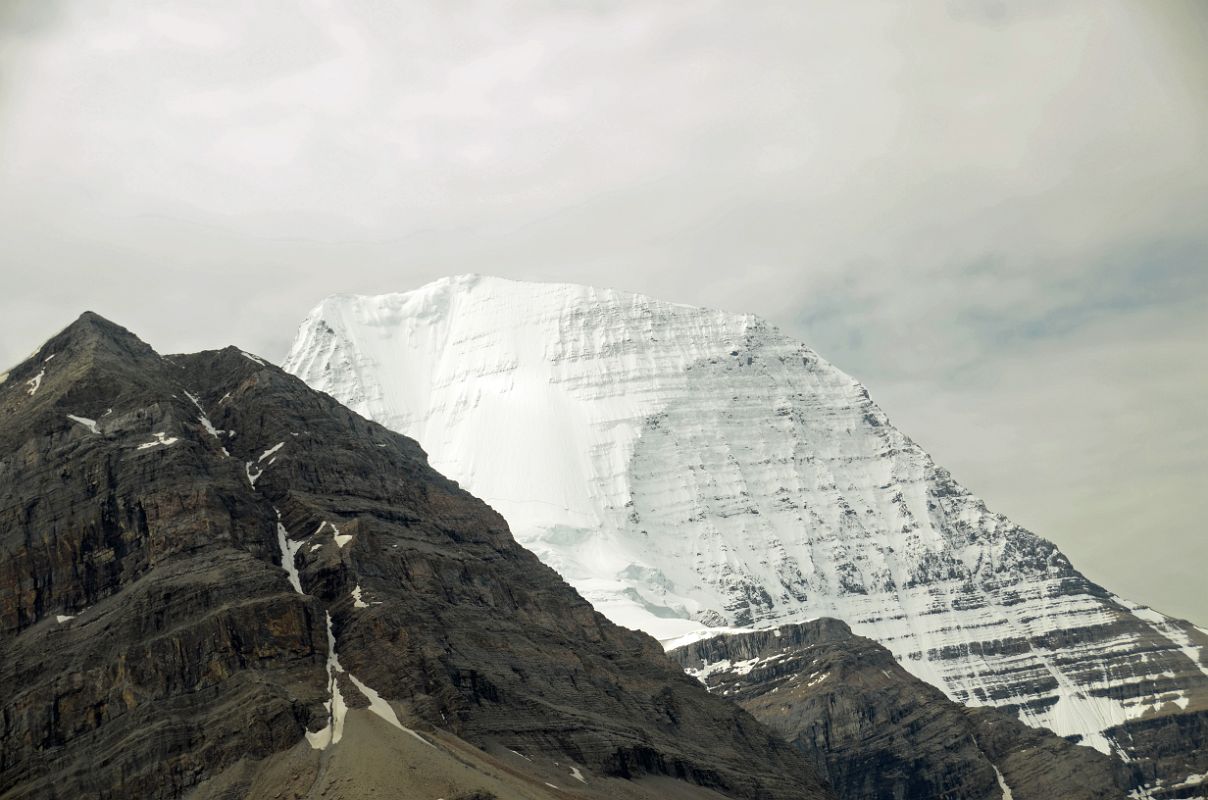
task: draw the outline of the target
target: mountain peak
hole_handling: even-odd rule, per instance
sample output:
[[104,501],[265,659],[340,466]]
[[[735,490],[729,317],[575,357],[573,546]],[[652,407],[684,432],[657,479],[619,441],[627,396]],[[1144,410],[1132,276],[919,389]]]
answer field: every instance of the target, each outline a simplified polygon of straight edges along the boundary
[[158,354],[147,344],[126,328],[90,310],[84,312],[74,321],[42,345],[34,355],[61,357],[83,352],[111,354],[118,357],[135,359],[158,358]]
[[122,326],[91,310],[86,310],[60,332],[59,337],[65,334],[77,338],[105,338],[117,340],[134,339],[139,338]]
[[[613,620],[669,642],[720,628],[761,629],[823,616],[843,618],[856,633],[878,640],[911,672],[958,700],[1010,706],[1030,725],[1046,726],[1107,753],[1121,748],[1144,758],[1144,746],[1120,724],[1160,716],[1173,725],[1183,707],[1168,701],[1176,689],[1194,711],[1208,704],[1208,640],[1199,630],[1113,597],[1075,571],[1054,545],[993,512],[892,424],[859,383],[756,316],[659,301],[625,292],[581,286],[456,276],[411,292],[318,307],[303,324],[283,368],[383,425],[419,440],[436,468],[500,510],[517,537]],[[1104,694],[1091,677],[1108,671],[1137,677],[1145,695]]]
[[149,365],[159,363],[160,357],[152,348],[127,329],[91,311],[85,311],[75,320],[45,342],[29,356],[0,377],[0,390],[5,394],[0,406],[7,413],[23,412],[32,413],[54,403],[55,399],[90,376],[107,381],[124,381],[133,386],[142,383],[141,374],[147,371]]

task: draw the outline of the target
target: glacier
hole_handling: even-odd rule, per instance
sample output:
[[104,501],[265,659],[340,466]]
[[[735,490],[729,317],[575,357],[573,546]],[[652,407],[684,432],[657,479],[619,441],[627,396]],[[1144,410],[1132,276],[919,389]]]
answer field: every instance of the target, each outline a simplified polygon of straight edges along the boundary
[[1131,746],[1119,727],[1131,721],[1208,710],[1208,632],[1119,598],[1083,577],[1053,544],[996,514],[893,425],[861,384],[758,316],[682,305],[615,290],[464,275],[443,279],[412,291],[374,296],[335,295],[322,301],[302,322],[284,368],[372,420],[420,441],[436,468],[502,512],[516,537],[616,623],[644,630],[671,646],[717,632],[834,616],[889,648],[905,668],[960,702],[1010,707],[1025,721],[1128,759]]

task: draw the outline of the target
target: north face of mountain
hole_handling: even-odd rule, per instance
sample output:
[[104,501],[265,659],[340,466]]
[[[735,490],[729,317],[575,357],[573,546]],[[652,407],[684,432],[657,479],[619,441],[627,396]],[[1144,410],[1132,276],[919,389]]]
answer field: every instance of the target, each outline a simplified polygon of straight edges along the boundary
[[828,797],[806,760],[739,708],[708,693],[669,661],[653,639],[612,625],[514,540],[499,515],[432,469],[416,443],[365,419],[260,359],[236,349],[162,358],[128,331],[88,313],[15,368],[0,386],[0,797],[369,797],[388,788],[409,796],[553,797],[572,786],[585,797]]
[[610,618],[670,641],[708,626],[752,629],[829,615],[887,647],[904,667],[960,703],[1002,707],[1029,724],[1150,764],[1174,783],[1207,772],[1204,719],[1208,712],[1208,632],[1123,599],[1085,579],[1054,545],[993,512],[891,424],[860,384],[758,317],[672,304],[628,293],[562,284],[536,284],[460,275],[405,293],[372,297],[334,296],[316,307],[301,326],[285,368],[369,417],[421,441],[439,469],[500,510],[517,537]]
[[669,654],[715,693],[737,702],[808,755],[843,800],[920,800],[954,796],[967,800],[1053,800],[1121,800],[1141,777],[1117,760],[1087,747],[1075,745],[1045,730],[1028,727],[1001,709],[963,707],[904,670],[885,647],[855,635],[839,620],[825,619],[763,631],[720,635],[672,650]]

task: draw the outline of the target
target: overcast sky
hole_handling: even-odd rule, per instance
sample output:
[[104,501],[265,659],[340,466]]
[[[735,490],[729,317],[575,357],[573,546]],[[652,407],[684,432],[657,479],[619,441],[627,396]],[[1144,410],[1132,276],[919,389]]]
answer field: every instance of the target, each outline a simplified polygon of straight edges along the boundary
[[86,308],[105,314],[167,353],[238,344],[279,362],[305,312],[327,293],[403,291],[450,272],[607,285],[766,316],[866,383],[892,419],[994,507],[1058,543],[1092,579],[1160,610],[1208,624],[1206,496],[1208,480],[1208,4],[1197,0],[957,2],[418,2],[147,2],[3,0],[0,16],[0,369],[17,361]]

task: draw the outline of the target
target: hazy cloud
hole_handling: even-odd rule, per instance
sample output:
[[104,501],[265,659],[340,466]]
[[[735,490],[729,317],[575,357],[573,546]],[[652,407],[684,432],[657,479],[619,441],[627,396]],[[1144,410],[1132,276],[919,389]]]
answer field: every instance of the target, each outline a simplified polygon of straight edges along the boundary
[[965,1],[914,3],[416,3],[340,2],[188,3],[24,0],[0,6],[0,239],[4,241],[0,361],[14,362],[86,307],[115,318],[167,352],[237,343],[279,360],[306,310],[327,293],[401,291],[454,271],[613,285],[676,300],[760,312],[866,382],[896,422],[995,506],[1060,543],[1091,576],[1164,610],[1208,621],[1198,566],[1208,559],[1196,497],[1208,478],[1203,407],[1208,349],[1208,68],[1202,46],[1208,15],[1202,3]]

